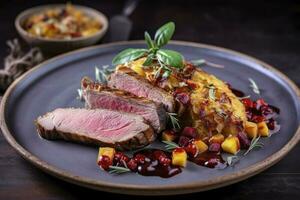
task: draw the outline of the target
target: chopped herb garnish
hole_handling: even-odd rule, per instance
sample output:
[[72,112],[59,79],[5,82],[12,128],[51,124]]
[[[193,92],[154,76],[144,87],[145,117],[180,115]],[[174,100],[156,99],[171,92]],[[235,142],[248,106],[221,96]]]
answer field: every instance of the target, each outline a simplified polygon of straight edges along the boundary
[[265,145],[261,142],[259,142],[260,136],[256,138],[254,138],[252,139],[250,145],[248,149],[244,154],[244,156],[248,154],[249,152],[255,148],[261,148]]
[[161,141],[166,144],[165,146],[166,150],[171,151],[174,149],[178,148],[179,146],[179,145],[173,142],[169,141]]
[[113,65],[125,64],[126,63],[140,58],[146,56],[147,58],[143,64],[143,65],[148,67],[152,67],[155,72],[155,78],[158,78],[162,74],[163,78],[169,77],[172,71],[170,67],[177,68],[183,68],[183,56],[179,53],[175,51],[166,49],[160,49],[169,42],[173,35],[175,30],[175,25],[173,22],[169,22],[158,29],[155,34],[154,41],[151,37],[148,32],[145,32],[145,39],[148,49],[127,49],[121,52],[116,56],[114,57],[113,62],[112,60]]
[[227,113],[223,110],[219,108],[216,108],[215,110],[217,114],[221,117],[225,119],[228,117]]
[[257,85],[253,79],[251,78],[247,79],[250,81],[250,86],[252,89],[254,93],[259,94],[260,94],[260,91]]
[[114,166],[110,166],[108,170],[109,173],[112,174],[121,174],[125,173],[130,172],[130,169],[129,169],[125,167]]
[[209,98],[214,101],[215,101],[216,97],[215,96],[216,89],[214,85],[212,84],[210,84],[210,85],[206,87],[209,89],[208,94],[209,94]]
[[180,126],[179,121],[177,117],[177,115],[178,114],[174,113],[167,112],[168,115],[171,121],[172,125],[173,128],[176,129],[180,129]]

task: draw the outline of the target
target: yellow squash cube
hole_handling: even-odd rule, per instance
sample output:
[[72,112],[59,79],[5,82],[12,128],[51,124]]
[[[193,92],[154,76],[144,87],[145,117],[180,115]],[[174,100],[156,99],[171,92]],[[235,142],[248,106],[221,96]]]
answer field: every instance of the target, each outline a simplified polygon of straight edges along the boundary
[[169,130],[164,130],[166,131],[163,131],[162,135],[162,139],[163,141],[167,141],[171,142],[175,140],[177,137],[173,132]]
[[176,166],[185,167],[187,162],[187,154],[183,148],[175,148],[177,149],[173,150],[172,155],[172,164]]
[[199,153],[203,153],[203,152],[207,151],[208,147],[208,145],[201,140],[195,140],[194,143],[196,146],[199,152]]
[[245,132],[247,133],[248,137],[252,139],[252,138],[256,138],[258,134],[258,128],[256,123],[247,121],[245,124]]
[[108,147],[100,147],[99,150],[97,161],[98,162],[100,161],[98,160],[102,157],[100,156],[108,156],[112,161],[116,152],[114,148]]
[[269,136],[269,130],[267,125],[266,122],[261,122],[257,124],[258,129],[258,133],[260,136],[267,137]]
[[219,134],[214,135],[209,139],[209,143],[217,143],[221,144],[224,140],[225,139],[223,134],[217,133]]
[[231,154],[235,154],[240,150],[240,146],[238,138],[235,136],[231,136],[227,137],[221,145],[222,148],[224,152],[231,153]]

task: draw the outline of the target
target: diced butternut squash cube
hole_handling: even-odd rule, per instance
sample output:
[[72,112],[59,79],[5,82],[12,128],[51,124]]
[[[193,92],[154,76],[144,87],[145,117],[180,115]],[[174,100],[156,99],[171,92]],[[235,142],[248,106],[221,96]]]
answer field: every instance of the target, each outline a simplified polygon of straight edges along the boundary
[[202,153],[208,150],[208,145],[204,142],[201,140],[195,140],[194,143],[195,144],[197,148],[199,153]]
[[247,133],[248,137],[252,139],[252,138],[256,138],[258,134],[258,128],[256,123],[247,121],[245,124],[245,132]]
[[111,161],[112,161],[116,152],[114,148],[108,147],[100,147],[99,150],[97,162],[99,162],[99,158],[100,160],[101,156],[105,156],[109,157]]
[[214,135],[209,139],[209,143],[217,143],[221,144],[224,140],[225,139],[223,134],[217,133],[219,134]]
[[175,140],[177,137],[177,136],[173,131],[169,130],[164,130],[166,131],[163,131],[162,135],[162,139],[163,141],[167,141],[171,142]]
[[222,148],[224,152],[231,153],[231,154],[235,154],[240,150],[240,146],[238,138],[235,136],[231,136],[227,137],[221,145]]
[[258,133],[260,136],[267,137],[269,136],[269,130],[267,125],[266,122],[259,122],[257,125],[258,129]]
[[177,149],[173,150],[172,155],[172,164],[176,166],[185,167],[187,162],[187,154],[183,148],[175,148]]

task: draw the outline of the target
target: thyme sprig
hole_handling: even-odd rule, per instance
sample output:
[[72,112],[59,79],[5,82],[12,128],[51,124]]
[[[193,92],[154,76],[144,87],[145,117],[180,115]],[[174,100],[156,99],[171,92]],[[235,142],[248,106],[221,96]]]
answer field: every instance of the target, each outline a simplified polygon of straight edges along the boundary
[[121,174],[125,173],[130,172],[130,169],[126,167],[112,166],[110,166],[108,170],[109,173],[112,174]]
[[165,141],[161,141],[166,144],[165,147],[166,150],[171,151],[179,147],[179,145],[175,143],[170,141],[167,141],[163,140]]
[[253,92],[259,95],[260,94],[260,90],[256,83],[252,78],[248,78],[248,79],[250,83],[250,87],[252,88]]
[[179,123],[179,118],[178,120],[177,115],[178,114],[174,113],[167,112],[167,116],[168,115],[171,122],[173,128],[176,129],[180,129],[181,127]]
[[256,138],[254,138],[252,139],[250,145],[248,149],[243,155],[245,156],[251,151],[255,148],[261,148],[265,145],[261,142],[259,142],[260,138],[260,136]]

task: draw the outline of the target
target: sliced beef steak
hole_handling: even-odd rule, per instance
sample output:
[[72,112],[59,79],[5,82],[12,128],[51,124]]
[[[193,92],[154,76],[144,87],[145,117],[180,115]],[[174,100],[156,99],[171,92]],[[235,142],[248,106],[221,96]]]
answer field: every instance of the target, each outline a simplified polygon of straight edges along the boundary
[[128,67],[119,67],[114,73],[110,75],[108,82],[109,87],[112,87],[129,92],[137,96],[147,98],[155,102],[162,103],[168,112],[174,112],[174,108],[175,102],[173,96],[164,90],[151,84],[151,83],[144,78],[140,76]]
[[92,110],[84,109],[67,108],[65,109],[57,109],[37,118],[36,124],[39,135],[46,139],[64,139],[64,140],[82,143],[91,144],[102,146],[109,146],[124,150],[139,148],[149,144],[155,140],[156,136],[151,126],[148,125],[142,117],[134,114],[124,113],[102,109],[96,109]]
[[116,89],[113,89],[101,84],[93,82],[92,80],[87,77],[84,77],[81,82],[81,87],[83,92],[83,96],[85,100],[87,108],[94,109],[100,108],[113,110],[137,114],[142,116],[145,120],[149,122],[154,129],[158,133],[164,129],[165,129],[167,117],[166,112],[161,103],[156,103],[152,101],[142,97],[138,97],[124,91]]

